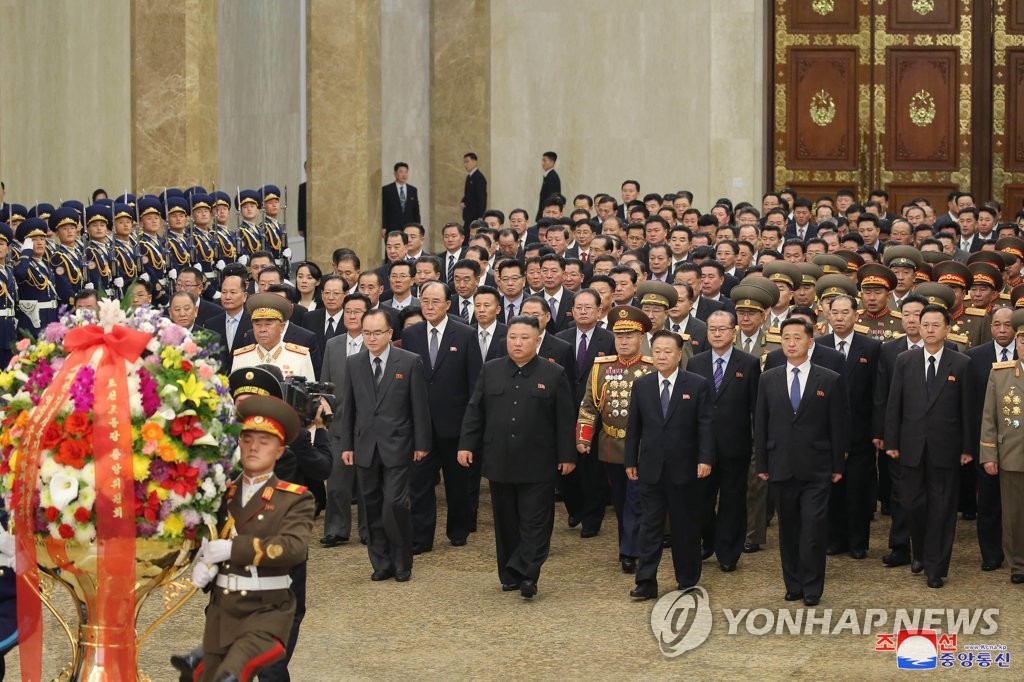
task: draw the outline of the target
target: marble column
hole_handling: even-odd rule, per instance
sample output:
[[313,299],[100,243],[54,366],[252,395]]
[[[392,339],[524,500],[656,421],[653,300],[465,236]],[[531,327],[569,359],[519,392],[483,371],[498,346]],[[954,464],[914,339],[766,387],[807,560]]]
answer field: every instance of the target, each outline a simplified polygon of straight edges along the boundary
[[433,0],[430,13],[431,53],[430,103],[431,215],[436,232],[446,221],[462,222],[459,205],[464,187],[465,171],[462,165],[463,154],[474,151],[478,156],[480,168],[490,183],[492,177],[491,134],[491,0]]
[[382,256],[380,187],[381,183],[381,59],[380,46],[381,24],[381,0],[307,0],[307,188],[308,218],[307,257],[329,270],[333,250],[340,247],[352,248],[359,255],[364,271],[377,266]]
[[164,186],[186,186],[201,184],[209,189],[218,177],[218,143],[217,44],[217,0],[181,0],[174,2],[159,0],[133,0],[131,7],[132,38],[131,45],[132,154],[133,186],[137,192],[160,192]]

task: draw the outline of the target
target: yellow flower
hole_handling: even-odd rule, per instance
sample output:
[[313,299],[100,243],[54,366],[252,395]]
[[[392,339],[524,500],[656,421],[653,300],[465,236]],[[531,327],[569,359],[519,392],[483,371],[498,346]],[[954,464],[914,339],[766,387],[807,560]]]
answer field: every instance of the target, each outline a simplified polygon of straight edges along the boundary
[[135,454],[132,459],[133,473],[134,480],[139,481],[143,481],[149,478],[150,459],[143,455]]
[[9,389],[13,385],[14,377],[14,372],[2,372],[0,375],[0,389],[5,390]]
[[180,514],[176,513],[171,513],[164,522],[164,533],[173,537],[179,537],[183,535],[184,527],[184,521]]
[[162,501],[166,500],[170,494],[169,490],[164,488],[158,483],[151,481],[147,486],[147,495],[152,492],[156,492],[158,499]]
[[164,368],[171,369],[177,368],[181,366],[182,356],[178,350],[170,346],[166,346],[161,350],[160,357]]
[[200,407],[202,399],[210,397],[210,393],[197,378],[194,374],[190,374],[187,380],[178,380],[177,382],[181,387],[180,393],[182,402],[192,402],[196,407]]

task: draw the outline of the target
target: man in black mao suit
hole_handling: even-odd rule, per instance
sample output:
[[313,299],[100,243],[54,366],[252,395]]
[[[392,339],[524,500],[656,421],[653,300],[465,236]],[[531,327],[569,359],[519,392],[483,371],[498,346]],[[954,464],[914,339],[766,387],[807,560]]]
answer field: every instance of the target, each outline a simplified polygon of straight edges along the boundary
[[464,155],[463,163],[467,173],[464,189],[464,194],[460,204],[463,218],[465,234],[469,235],[469,226],[472,221],[480,218],[487,209],[487,180],[478,167],[477,154],[470,152]]
[[824,589],[830,485],[841,479],[844,468],[844,457],[849,440],[847,435],[848,401],[839,374],[811,363],[809,353],[813,338],[813,325],[805,320],[790,317],[782,323],[780,331],[787,361],[785,365],[764,371],[760,380],[754,422],[755,467],[758,477],[767,481],[779,518],[780,554],[787,601],[803,599],[806,606],[818,605]]
[[392,231],[401,231],[407,223],[421,223],[417,188],[407,183],[409,170],[408,165],[404,162],[397,162],[394,167],[395,181],[382,187],[382,238]]
[[875,510],[876,469],[875,448],[872,442],[872,427],[874,392],[881,343],[865,334],[854,331],[857,315],[856,300],[851,296],[844,294],[829,298],[828,307],[833,333],[815,338],[815,346],[835,350],[845,355],[841,375],[846,388],[850,407],[849,433],[850,439],[844,477],[832,487],[829,508],[829,538],[827,553],[832,556],[848,551],[854,559],[865,559],[868,546],[871,519]]
[[666,514],[671,522],[672,561],[678,589],[685,590],[698,584],[701,573],[701,552],[700,548],[701,508],[698,481],[710,475],[714,463],[713,400],[711,385],[704,378],[679,368],[683,355],[683,341],[679,335],[660,329],[652,339],[652,358],[657,371],[635,380],[631,393],[625,443],[624,461],[627,478],[638,481],[641,517],[636,587],[629,593],[634,600],[657,598],[657,573],[662,554]]
[[393,577],[401,583],[410,579],[412,566],[412,527],[409,509],[409,482],[411,464],[427,456],[430,446],[430,415],[429,402],[422,364],[416,355],[390,345],[390,319],[381,311],[371,311],[364,316],[362,331],[365,349],[350,358],[345,376],[341,416],[342,424],[340,440],[342,462],[349,467],[354,464],[367,515],[367,546],[373,570],[371,580],[380,581]]
[[549,198],[553,195],[561,194],[561,186],[560,177],[554,167],[557,160],[557,154],[551,150],[542,154],[542,168],[544,171],[539,197],[538,209],[536,215],[538,218],[542,215],[545,200]]
[[475,458],[480,458],[483,474],[489,481],[494,519],[498,571],[503,591],[519,590],[523,598],[536,596],[540,571],[549,551],[554,515],[554,492],[557,473],[565,475],[574,470],[576,459],[573,437],[575,413],[569,380],[561,369],[536,356],[540,328],[536,318],[517,316],[510,321],[507,337],[508,356],[486,363],[467,408],[459,444],[458,462],[468,468]]
[[420,356],[423,363],[431,405],[433,443],[430,455],[413,467],[412,480],[412,509],[415,552],[420,553],[432,550],[437,518],[437,509],[435,489],[439,473],[443,470],[447,507],[446,535],[454,546],[465,546],[471,527],[470,483],[468,472],[456,462],[458,441],[464,413],[482,365],[478,339],[472,327],[454,321],[447,313],[451,303],[451,293],[442,282],[430,282],[421,287],[420,298],[425,320],[404,330],[402,337],[403,348]]
[[966,356],[943,347],[950,325],[950,316],[945,308],[930,303],[921,314],[921,332],[925,348],[910,350],[897,357],[887,404],[884,440],[887,454],[898,462],[900,469],[900,498],[906,512],[910,533],[914,573],[924,570],[931,588],[941,588],[949,567],[954,539],[959,495],[959,467],[973,460],[978,444],[972,441],[969,420],[971,410],[967,371],[969,360]]
[[723,571],[730,572],[735,569],[743,549],[747,522],[747,475],[753,451],[753,416],[761,371],[758,358],[733,347],[732,316],[722,310],[710,316],[708,339],[712,350],[697,354],[687,362],[687,370],[704,377],[713,389],[713,425],[715,437],[715,465],[711,475],[702,484],[702,502],[704,506],[702,525],[703,555],[714,551]]

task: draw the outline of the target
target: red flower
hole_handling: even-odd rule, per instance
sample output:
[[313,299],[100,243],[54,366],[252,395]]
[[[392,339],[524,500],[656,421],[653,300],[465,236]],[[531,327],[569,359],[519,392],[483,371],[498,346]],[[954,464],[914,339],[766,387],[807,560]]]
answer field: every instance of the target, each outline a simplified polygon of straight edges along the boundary
[[185,496],[194,492],[197,486],[198,468],[179,462],[169,466],[168,477],[160,485],[165,489],[171,490],[180,496]]
[[61,524],[58,528],[58,532],[62,539],[69,539],[74,537],[74,529],[70,525],[66,524]]
[[181,365],[181,369],[186,372],[191,372],[193,368],[191,361],[183,360]]
[[55,506],[51,506],[46,508],[45,513],[46,520],[51,523],[56,521],[59,518],[60,514],[59,510]]
[[88,523],[91,519],[91,512],[83,507],[78,507],[74,513],[74,519],[80,523]]
[[62,442],[58,451],[53,459],[58,463],[78,469],[82,469],[85,464],[85,457],[91,453],[87,441],[67,439]]
[[63,430],[60,425],[55,422],[51,422],[44,430],[40,443],[41,447],[46,450],[51,450],[56,449],[64,437]]
[[137,517],[142,516],[148,521],[156,523],[157,519],[157,515],[160,507],[160,501],[156,491],[151,491],[147,499],[135,501],[135,514]]
[[77,411],[72,413],[64,420],[64,429],[68,434],[76,436],[85,436],[91,429],[91,420],[90,416],[87,412]]
[[198,419],[194,416],[181,416],[173,419],[170,425],[170,433],[174,436],[178,436],[186,446],[190,446],[199,438],[206,434],[198,425]]

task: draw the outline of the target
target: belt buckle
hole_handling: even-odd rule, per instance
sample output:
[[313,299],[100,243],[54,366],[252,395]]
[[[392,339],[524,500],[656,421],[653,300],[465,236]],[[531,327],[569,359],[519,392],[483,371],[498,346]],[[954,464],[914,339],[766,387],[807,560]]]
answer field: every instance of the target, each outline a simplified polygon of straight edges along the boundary
[[228,574],[226,577],[227,584],[225,589],[232,591],[238,591],[239,589],[238,584],[239,576],[232,574]]

